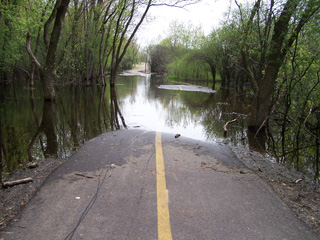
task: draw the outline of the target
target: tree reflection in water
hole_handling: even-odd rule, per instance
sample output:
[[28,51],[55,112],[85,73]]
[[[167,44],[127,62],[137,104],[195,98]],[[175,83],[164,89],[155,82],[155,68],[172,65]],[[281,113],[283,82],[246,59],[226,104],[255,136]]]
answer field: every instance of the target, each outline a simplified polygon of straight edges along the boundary
[[30,91],[30,96],[25,93],[25,89],[21,88],[15,90],[8,88],[1,100],[1,116],[0,120],[1,126],[0,132],[1,136],[1,148],[0,175],[4,172],[11,172],[29,161],[52,157],[64,158],[69,156],[82,144],[103,132],[125,128],[127,127],[118,102],[117,93],[115,89],[97,86],[93,87],[71,86],[66,86],[58,89],[58,98],[56,102],[44,102],[38,90]]
[[[213,94],[159,89],[158,86],[162,84],[169,84],[164,79],[155,77],[129,76],[118,78],[115,88],[96,86],[87,87],[79,86],[65,86],[57,89],[58,97],[56,103],[44,103],[38,87],[29,99],[23,87],[14,89],[9,87],[5,92],[1,92],[1,109],[0,124],[1,156],[0,172],[10,172],[32,159],[38,160],[50,156],[61,158],[69,157],[80,146],[89,140],[104,132],[130,127],[133,128],[137,127],[154,131],[160,129],[164,132],[178,133],[185,137],[189,137],[200,140],[222,142],[235,146],[241,145],[256,151],[272,151],[271,147],[276,150],[277,137],[282,137],[277,133],[262,135],[251,135],[247,130],[247,116],[251,101],[243,92],[230,88],[222,88]],[[306,172],[313,173],[315,178],[319,178],[319,139],[314,144],[318,150],[308,162],[299,161],[296,165]],[[223,127],[225,123],[236,118],[237,122],[228,127],[228,134],[225,139]],[[316,124],[314,131],[319,131],[319,120]]]
[[127,128],[124,118],[119,107],[115,87],[110,87],[110,96],[111,96],[110,104],[111,120],[110,118],[111,128],[113,130],[118,130],[121,128],[121,124],[119,122],[119,117],[124,128]]
[[[55,131],[55,102],[53,101],[45,101],[43,107],[42,121],[36,132],[32,138],[30,143],[28,147],[28,151],[29,161],[33,161],[32,150],[33,146],[38,139],[39,139],[43,153],[44,157],[48,158],[49,157],[53,157],[53,158],[57,157],[58,148],[57,137]],[[46,138],[46,142],[44,145],[44,141],[40,138],[39,138],[41,134],[44,134]]]

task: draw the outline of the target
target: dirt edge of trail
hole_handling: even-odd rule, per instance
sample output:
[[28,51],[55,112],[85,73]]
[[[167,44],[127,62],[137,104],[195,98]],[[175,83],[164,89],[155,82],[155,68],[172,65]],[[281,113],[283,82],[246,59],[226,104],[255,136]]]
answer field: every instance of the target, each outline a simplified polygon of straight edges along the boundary
[[41,187],[49,175],[60,165],[68,159],[61,160],[61,159],[48,158],[37,162],[37,167],[33,168],[29,168],[26,166],[20,169],[15,170],[12,174],[3,177],[2,182],[8,181],[12,181],[29,177],[33,178],[33,182],[28,183],[14,186],[15,187],[6,188],[0,187],[0,232],[7,226],[10,221],[16,221],[15,217],[22,209],[32,198]]
[[260,153],[252,151],[245,147],[239,146],[235,147],[230,147],[239,160],[243,162],[246,166],[266,182],[270,184],[279,197],[294,211],[298,218],[302,220],[320,237],[320,191],[318,186],[311,180],[298,171],[289,169],[286,166],[273,162],[271,158]]

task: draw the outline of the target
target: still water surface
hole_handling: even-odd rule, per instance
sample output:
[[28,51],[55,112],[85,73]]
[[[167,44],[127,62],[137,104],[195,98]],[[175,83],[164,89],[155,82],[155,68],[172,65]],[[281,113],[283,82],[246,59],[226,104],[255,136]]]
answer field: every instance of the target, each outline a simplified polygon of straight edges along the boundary
[[[65,158],[69,156],[80,146],[90,139],[104,132],[125,128],[135,128],[173,133],[199,140],[222,142],[235,145],[239,144],[248,145],[247,138],[245,115],[248,110],[249,100],[232,89],[222,89],[214,93],[184,91],[163,89],[157,88],[162,84],[167,84],[163,78],[158,78],[152,75],[144,76],[118,76],[115,92],[110,88],[74,86],[66,86],[57,88],[58,100],[54,103],[44,103],[38,87],[34,92],[34,98],[30,98],[30,93],[27,87],[11,86],[1,91],[1,135],[2,157],[1,172],[10,172],[29,161],[51,157]],[[230,124],[227,139],[224,135],[223,124],[235,118],[239,120],[234,124]]]

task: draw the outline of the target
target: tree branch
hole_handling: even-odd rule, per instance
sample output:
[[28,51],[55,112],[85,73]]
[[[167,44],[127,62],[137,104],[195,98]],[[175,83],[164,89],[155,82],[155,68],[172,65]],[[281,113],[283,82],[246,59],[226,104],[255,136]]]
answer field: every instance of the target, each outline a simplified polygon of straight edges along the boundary
[[292,32],[290,37],[284,47],[281,52],[281,55],[282,59],[284,58],[298,35],[301,31],[304,26],[309,20],[310,18],[318,12],[319,12],[320,6],[315,4],[314,1],[310,1],[306,7],[298,24]]
[[128,40],[121,55],[119,59],[119,62],[121,62],[126,52],[126,51],[130,44],[132,40],[139,28],[148,12],[150,7],[151,7],[152,0],[149,0],[145,10],[144,11],[143,15],[142,15],[140,20],[135,27]]
[[244,33],[244,39],[241,48],[241,54],[245,70],[249,77],[249,79],[251,83],[255,94],[258,94],[259,88],[256,80],[254,74],[251,69],[249,63],[246,44],[247,44],[248,35],[249,31],[251,28],[253,21],[254,18],[258,12],[261,2],[261,0],[258,0],[255,4],[251,12],[249,20],[245,26],[245,24],[243,20],[241,8],[237,1],[238,0],[234,0],[239,9],[241,17],[241,24],[243,25]]
[[31,182],[33,182],[33,179],[30,177],[26,178],[13,181],[4,182],[2,183],[2,187],[5,188],[12,187],[16,185],[23,184]]
[[26,39],[26,48],[29,55],[33,63],[40,69],[42,69],[42,67],[38,60],[37,59],[34,55],[31,49],[30,43],[31,41],[31,37],[29,33],[28,32]]
[[[175,1],[175,2],[171,4],[169,3],[165,3],[151,4],[151,6],[165,6],[170,7],[183,8],[190,5],[196,4],[202,1],[200,0],[196,0],[189,2],[187,2],[187,4],[185,0],[179,0]],[[181,3],[185,3],[184,4],[180,5]]]
[[49,30],[54,19],[58,8],[60,6],[61,0],[57,0],[57,1],[51,14],[49,18],[44,25],[44,36],[43,36],[46,48],[49,48],[50,39],[49,34]]

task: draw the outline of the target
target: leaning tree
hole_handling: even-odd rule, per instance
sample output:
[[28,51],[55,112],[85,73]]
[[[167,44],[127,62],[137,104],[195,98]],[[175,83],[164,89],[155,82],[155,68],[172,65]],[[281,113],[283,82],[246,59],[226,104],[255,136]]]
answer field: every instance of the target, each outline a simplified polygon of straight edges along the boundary
[[[69,4],[70,0],[57,0],[54,8],[51,15],[45,24],[44,33],[44,38],[46,45],[46,55],[45,62],[42,64],[39,62],[33,53],[30,45],[31,39],[30,34],[27,35],[27,39],[26,46],[28,53],[30,57],[34,63],[38,68],[40,72],[40,76],[43,83],[44,93],[44,99],[47,101],[54,101],[56,97],[54,88],[55,80],[55,69],[56,57],[57,49],[61,33],[63,21]],[[50,27],[52,23],[54,19],[54,23],[50,36],[49,31]]]
[[235,1],[238,6],[240,11],[242,28],[243,30],[241,45],[241,54],[245,70],[253,87],[254,93],[254,99],[251,107],[248,125],[248,129],[255,131],[264,127],[264,124],[268,118],[273,105],[272,97],[275,91],[277,77],[286,57],[294,43],[296,42],[300,33],[313,16],[319,13],[320,5],[320,0],[309,0],[303,1],[291,0],[287,0],[281,5],[278,15],[275,8],[280,2],[277,3],[275,0],[270,0],[269,13],[265,26],[265,30],[272,30],[272,36],[264,38],[265,43],[261,49],[261,62],[260,64],[263,68],[258,75],[254,73],[249,61],[249,37],[252,32],[255,18],[261,10],[262,0],[257,0],[254,5],[247,20],[244,20],[240,5]]

